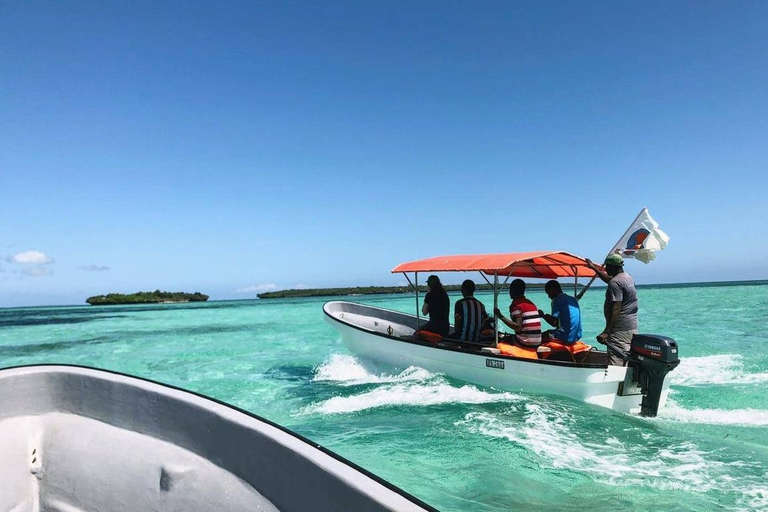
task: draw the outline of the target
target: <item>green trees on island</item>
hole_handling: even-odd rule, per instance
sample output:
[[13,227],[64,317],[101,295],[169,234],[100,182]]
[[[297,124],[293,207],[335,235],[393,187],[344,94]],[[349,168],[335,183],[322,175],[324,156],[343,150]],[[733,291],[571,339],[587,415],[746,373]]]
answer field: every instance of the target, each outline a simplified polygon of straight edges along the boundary
[[317,289],[293,289],[260,293],[256,296],[261,299],[278,298],[305,297],[339,296],[346,295],[390,294],[403,293],[408,293],[412,289],[407,286],[369,286],[365,287],[329,288]]
[[[259,299],[282,298],[313,297],[332,296],[355,295],[384,294],[393,294],[412,293],[413,289],[409,286],[368,286],[364,287],[329,288],[319,289],[293,289],[261,293],[257,295]],[[450,292],[461,291],[461,286],[457,284],[451,284],[449,285],[444,285],[445,289]],[[477,291],[487,291],[492,290],[492,286],[487,283],[477,284]],[[527,289],[543,289],[544,283],[527,283]],[[428,287],[421,285],[419,287],[421,293],[426,293]],[[583,286],[579,284],[579,289]]]
[[209,296],[198,292],[191,293],[179,292],[168,292],[157,290],[153,292],[139,292],[132,294],[124,294],[112,293],[105,295],[99,295],[90,297],[85,301],[89,304],[94,305],[138,304],[182,302],[200,302],[208,300]]

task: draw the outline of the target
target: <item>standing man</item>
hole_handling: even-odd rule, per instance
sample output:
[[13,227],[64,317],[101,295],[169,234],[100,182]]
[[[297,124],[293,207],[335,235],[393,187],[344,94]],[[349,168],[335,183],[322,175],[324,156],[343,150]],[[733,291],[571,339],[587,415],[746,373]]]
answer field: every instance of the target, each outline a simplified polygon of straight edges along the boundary
[[[638,301],[634,281],[630,275],[623,271],[623,258],[618,254],[610,254],[604,261],[605,272],[590,260],[586,260],[587,264],[604,282],[608,283],[604,306],[604,312],[606,323],[604,330],[596,337],[598,342],[612,345],[625,352],[629,352],[632,336],[638,332],[638,323],[637,319]],[[609,350],[609,364],[623,366],[625,363],[623,359]]]
[[429,315],[429,321],[414,333],[414,337],[418,337],[419,331],[423,330],[438,334],[444,337],[449,334],[450,326],[449,318],[450,300],[447,293],[437,275],[430,275],[427,280],[429,290],[426,294],[422,308],[422,314]]
[[509,309],[510,313],[510,318],[505,318],[497,307],[494,311],[495,316],[500,319],[508,326],[513,329],[516,335],[516,342],[521,345],[527,347],[538,347],[541,343],[541,323],[537,307],[529,300],[525,296],[525,292],[526,286],[524,281],[520,279],[516,279],[511,282],[509,291],[512,302]]
[[463,298],[457,301],[455,305],[455,320],[454,324],[455,328],[454,337],[463,341],[475,342],[479,342],[484,323],[488,318],[484,304],[473,296],[476,288],[475,282],[468,278],[462,283],[461,290]]
[[540,310],[538,311],[540,316],[555,329],[547,331],[543,334],[543,341],[558,341],[567,345],[571,345],[580,340],[582,335],[582,325],[580,315],[580,309],[577,299],[564,293],[559,282],[555,280],[550,280],[545,285],[545,292],[552,301],[552,314],[547,314]]

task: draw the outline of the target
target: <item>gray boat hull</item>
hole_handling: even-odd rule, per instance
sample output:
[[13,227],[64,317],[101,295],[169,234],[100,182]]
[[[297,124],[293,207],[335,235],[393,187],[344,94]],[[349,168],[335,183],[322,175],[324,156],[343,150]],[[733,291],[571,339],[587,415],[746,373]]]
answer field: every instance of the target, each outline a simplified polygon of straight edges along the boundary
[[241,511],[245,510],[332,511],[430,510],[428,506],[362,469],[275,424],[200,395],[134,377],[89,368],[66,366],[34,366],[0,369],[0,510],[19,512],[46,510],[67,512],[156,510],[171,511]]

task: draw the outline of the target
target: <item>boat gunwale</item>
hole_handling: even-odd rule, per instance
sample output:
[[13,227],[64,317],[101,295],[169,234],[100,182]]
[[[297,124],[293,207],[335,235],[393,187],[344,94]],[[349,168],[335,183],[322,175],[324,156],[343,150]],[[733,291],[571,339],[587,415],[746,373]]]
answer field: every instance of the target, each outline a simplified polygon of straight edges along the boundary
[[383,333],[362,327],[336,317],[326,310],[327,305],[333,303],[344,303],[362,306],[403,315],[414,318],[416,317],[400,311],[347,301],[335,300],[324,302],[323,311],[325,315],[337,322],[363,332],[395,341],[420,346],[431,349],[446,350],[452,352],[457,352],[485,358],[489,357],[510,360],[528,363],[549,365],[556,366],[563,366],[568,368],[589,369],[607,369],[609,365],[579,363],[567,361],[552,361],[544,359],[535,359],[522,358],[504,354],[484,353],[458,347],[446,347],[416,340],[409,340],[396,336]]
[[38,364],[29,364],[0,367],[0,373],[5,371],[29,368],[61,367],[91,370],[98,372],[103,372],[131,379],[135,379],[165,388],[190,394],[233,410],[281,431],[318,450],[339,462],[357,471],[411,502],[431,512],[439,512],[439,510],[390,482],[314,441],[277,423],[246,410],[213,397],[191,390],[170,384],[159,382],[145,377],[137,376],[108,369],[68,363],[40,363]]

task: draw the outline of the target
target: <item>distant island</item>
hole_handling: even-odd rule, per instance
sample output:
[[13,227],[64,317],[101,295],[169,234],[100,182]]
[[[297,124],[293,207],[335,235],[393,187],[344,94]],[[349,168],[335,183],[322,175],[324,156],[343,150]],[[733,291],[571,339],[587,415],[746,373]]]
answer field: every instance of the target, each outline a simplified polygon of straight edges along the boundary
[[[365,287],[329,288],[313,289],[293,289],[261,293],[257,295],[259,299],[286,298],[333,296],[358,295],[385,294],[396,294],[413,293],[413,289],[409,286],[367,286]],[[480,284],[476,284],[476,291],[492,291],[492,286],[485,283]],[[527,289],[531,290],[544,289],[544,283],[527,283]],[[443,285],[448,292],[457,292],[461,290],[461,286],[457,284],[455,285]],[[427,289],[426,286],[419,286],[420,293],[426,293]],[[581,284],[578,288],[582,288]]]
[[124,294],[112,293],[105,295],[99,295],[90,297],[85,301],[91,305],[107,305],[130,304],[166,303],[189,302],[198,302],[207,301],[210,296],[197,292],[193,293],[177,292],[168,292],[157,290],[153,292],[139,292],[132,294]]

